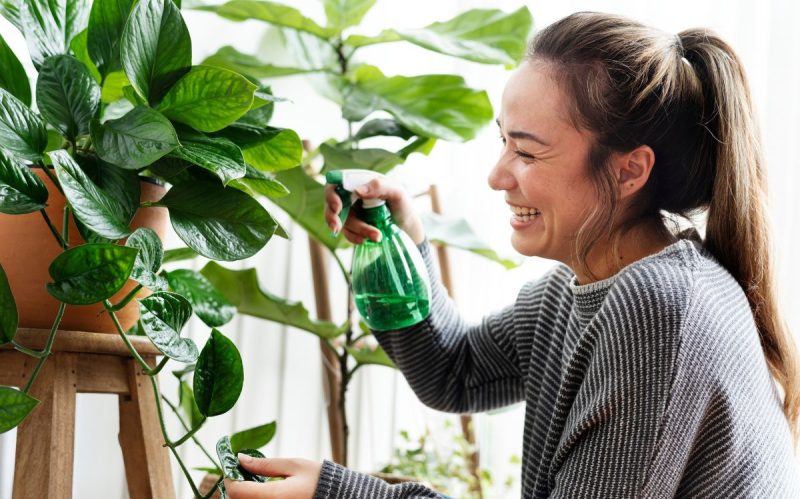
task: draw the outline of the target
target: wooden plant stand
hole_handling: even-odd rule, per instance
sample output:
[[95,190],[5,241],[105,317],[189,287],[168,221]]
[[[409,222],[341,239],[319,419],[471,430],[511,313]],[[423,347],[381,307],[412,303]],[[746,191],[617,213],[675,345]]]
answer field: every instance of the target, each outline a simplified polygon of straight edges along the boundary
[[[175,499],[168,448],[164,444],[151,382],[130,354],[121,338],[115,334],[93,333],[73,331],[59,331],[49,357],[31,387],[30,394],[41,402],[17,428],[16,463],[12,499],[72,498],[76,393],[104,393],[119,395],[119,441],[122,451],[130,499]],[[0,385],[24,386],[38,359],[5,347],[0,350]],[[14,339],[25,347],[40,350],[45,346],[49,331],[37,329],[20,329]],[[151,366],[155,366],[155,358],[161,354],[147,338],[131,336],[130,340],[143,359]]]

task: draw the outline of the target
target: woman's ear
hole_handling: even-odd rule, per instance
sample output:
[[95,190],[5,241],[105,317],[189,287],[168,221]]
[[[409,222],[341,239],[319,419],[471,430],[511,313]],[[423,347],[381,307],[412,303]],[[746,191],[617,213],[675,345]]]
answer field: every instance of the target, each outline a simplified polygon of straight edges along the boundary
[[648,180],[655,162],[655,154],[651,147],[646,145],[642,145],[634,149],[625,153],[616,153],[614,160],[614,172],[619,192],[619,199],[625,199],[642,189]]

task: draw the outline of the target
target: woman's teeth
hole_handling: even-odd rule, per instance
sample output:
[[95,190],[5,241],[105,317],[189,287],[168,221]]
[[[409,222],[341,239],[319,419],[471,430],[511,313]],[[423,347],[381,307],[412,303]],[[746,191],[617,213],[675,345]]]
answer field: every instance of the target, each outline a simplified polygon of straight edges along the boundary
[[529,221],[535,218],[541,213],[538,209],[525,207],[515,206],[510,206],[515,218],[520,221],[525,222]]

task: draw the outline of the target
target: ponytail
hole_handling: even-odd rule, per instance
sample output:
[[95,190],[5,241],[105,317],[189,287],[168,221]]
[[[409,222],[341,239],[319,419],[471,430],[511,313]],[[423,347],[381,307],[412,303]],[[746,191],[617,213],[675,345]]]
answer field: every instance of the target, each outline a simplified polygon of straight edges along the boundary
[[799,437],[798,416],[800,409],[800,369],[797,350],[791,334],[779,311],[773,261],[767,202],[767,183],[758,129],[747,82],[742,65],[731,47],[707,29],[689,29],[678,34],[685,59],[695,71],[702,87],[704,105],[701,122],[712,141],[707,149],[710,162],[715,168],[708,212],[705,245],[719,261],[736,279],[744,290],[752,310],[769,370],[784,392],[783,410],[796,444]]

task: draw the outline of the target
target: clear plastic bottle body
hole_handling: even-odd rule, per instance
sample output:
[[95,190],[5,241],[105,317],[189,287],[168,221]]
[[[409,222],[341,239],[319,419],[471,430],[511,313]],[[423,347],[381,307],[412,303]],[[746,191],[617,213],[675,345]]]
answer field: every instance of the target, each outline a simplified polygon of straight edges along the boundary
[[372,330],[390,330],[404,328],[417,324],[426,318],[429,314],[431,289],[429,277],[424,261],[411,238],[394,223],[387,207],[383,205],[378,207],[361,210],[357,217],[381,230],[382,237],[379,242],[368,240],[356,246],[353,259],[352,284],[356,305],[364,321]]

